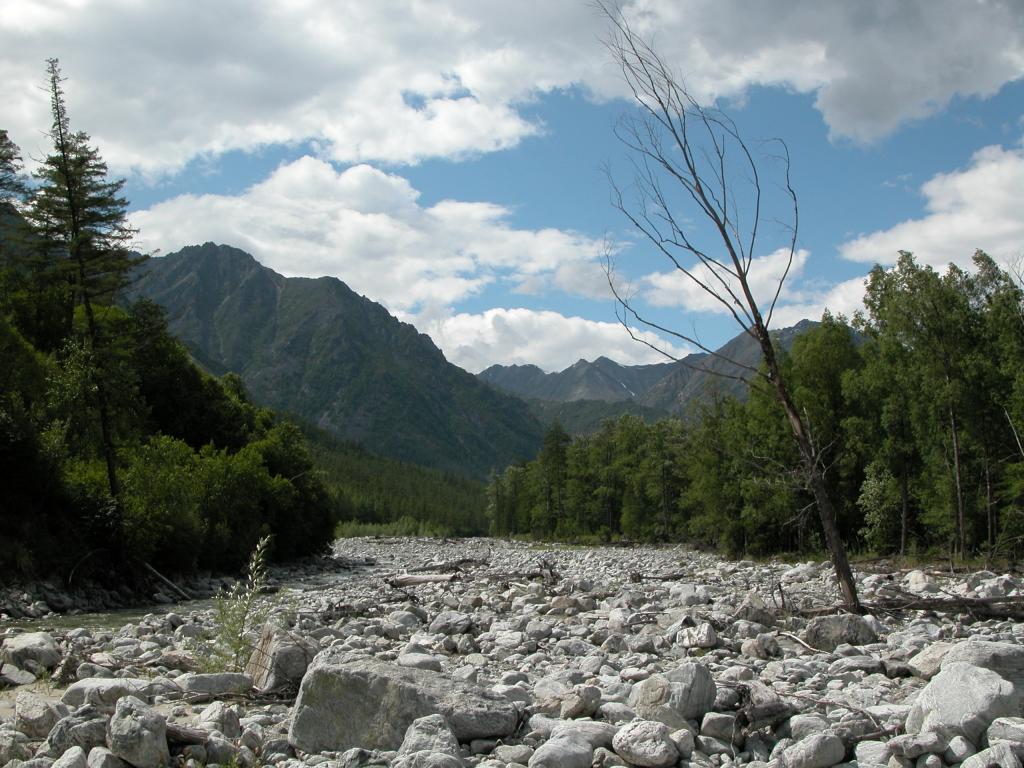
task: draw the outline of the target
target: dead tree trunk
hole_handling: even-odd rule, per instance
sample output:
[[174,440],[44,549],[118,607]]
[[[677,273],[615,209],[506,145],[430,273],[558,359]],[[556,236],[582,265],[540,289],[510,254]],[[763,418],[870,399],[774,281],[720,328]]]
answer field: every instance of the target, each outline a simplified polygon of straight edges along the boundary
[[[780,151],[768,158],[783,167],[778,185],[761,187],[762,167],[730,118],[718,110],[701,106],[651,45],[631,28],[629,20],[611,0],[596,0],[611,25],[607,46],[634,98],[640,116],[625,116],[615,132],[633,157],[635,201],[627,204],[622,190],[609,172],[614,204],[674,270],[714,300],[760,346],[765,367],[760,369],[728,359],[701,343],[698,337],[644,317],[630,292],[616,288],[609,250],[607,270],[609,286],[623,311],[619,318],[628,333],[636,340],[675,360],[665,350],[636,332],[631,322],[687,343],[731,365],[733,375],[707,367],[704,371],[757,384],[774,392],[788,420],[799,451],[806,482],[815,500],[821,524],[846,607],[857,612],[861,608],[825,479],[823,459],[806,418],[800,414],[782,377],[769,328],[772,316],[796,252],[799,211],[796,194],[790,182],[788,149],[782,141],[774,141]],[[779,246],[762,246],[759,240],[762,225],[771,221],[782,226],[788,236],[782,248],[789,259],[761,308],[751,287],[750,272],[757,259]],[[790,220],[782,222],[766,213],[768,201],[762,191],[777,188]],[[711,230],[710,244],[698,239],[688,211],[679,212],[680,199],[691,205]]]
[[821,455],[804,420],[793,402],[782,376],[772,343],[766,329],[762,328],[760,337],[763,355],[770,379],[788,420],[798,447],[807,482],[815,501],[821,526],[843,599],[844,604],[852,611],[861,612],[861,606],[857,594],[856,585],[838,526],[836,511],[826,484]]

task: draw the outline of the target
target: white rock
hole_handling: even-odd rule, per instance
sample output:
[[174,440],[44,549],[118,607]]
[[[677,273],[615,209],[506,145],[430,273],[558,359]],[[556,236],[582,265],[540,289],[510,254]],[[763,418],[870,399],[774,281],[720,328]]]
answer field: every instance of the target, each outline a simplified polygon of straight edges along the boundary
[[679,758],[679,753],[670,735],[670,730],[664,723],[645,720],[635,720],[620,728],[613,739],[612,745],[615,753],[633,765],[657,768],[663,768],[675,764]]
[[1021,768],[1021,762],[1007,743],[1000,743],[971,756],[962,762],[961,768],[991,768],[996,765],[1000,768]]
[[814,734],[794,744],[785,750],[783,757],[784,762],[787,768],[827,768],[842,761],[845,753],[845,748],[839,737],[830,732]]
[[87,768],[87,758],[86,753],[81,746],[74,746],[66,750],[63,755],[55,760],[50,768]]
[[163,716],[140,700],[132,696],[126,696],[118,700],[114,712],[107,727],[107,741],[111,752],[137,768],[163,768],[169,764],[170,758],[166,736],[166,722]]
[[635,685],[630,694],[629,705],[641,719],[661,721],[672,728],[682,728],[687,720],[698,719],[711,709],[715,701],[716,686],[710,672],[703,664],[686,663],[664,675],[655,675]]
[[15,728],[31,738],[38,739],[43,739],[60,718],[68,714],[68,708],[63,705],[58,706],[35,693],[26,689],[22,689],[17,692],[15,700],[15,717],[14,722]]
[[14,635],[7,637],[0,646],[0,659],[17,667],[24,668],[27,661],[32,661],[46,669],[51,669],[60,663],[62,656],[61,652],[52,636],[45,632],[34,632]]
[[590,768],[594,750],[592,746],[585,741],[567,735],[561,737],[549,739],[534,752],[528,763],[529,768]]
[[928,681],[940,671],[942,660],[954,644],[940,641],[930,644],[917,653],[908,662],[915,674]]
[[995,718],[1017,715],[1018,698],[1013,685],[994,672],[963,663],[943,664],[942,671],[934,677],[920,693],[914,703],[906,721],[906,731],[911,734],[928,731],[940,733],[949,738],[960,734],[975,744]]
[[439,753],[454,757],[461,766],[462,761],[459,749],[459,744],[446,719],[441,714],[434,714],[417,719],[409,726],[399,750],[399,755],[408,755],[419,752]]
[[1024,753],[1024,717],[1005,717],[995,719],[986,731],[986,740],[990,747],[1000,743],[1008,743],[1020,759]]

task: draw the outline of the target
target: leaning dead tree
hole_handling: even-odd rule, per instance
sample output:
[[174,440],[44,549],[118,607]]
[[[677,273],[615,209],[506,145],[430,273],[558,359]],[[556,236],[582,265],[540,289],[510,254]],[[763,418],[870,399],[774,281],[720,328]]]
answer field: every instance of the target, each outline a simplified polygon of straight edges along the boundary
[[[670,264],[675,273],[719,305],[759,345],[764,365],[758,369],[725,357],[701,343],[696,333],[687,333],[658,322],[642,312],[629,292],[616,285],[610,253],[607,266],[609,283],[621,310],[619,318],[634,339],[672,357],[633,330],[637,324],[683,341],[729,364],[731,371],[707,370],[769,389],[782,406],[798,448],[805,481],[813,496],[845,606],[852,611],[861,610],[849,562],[838,528],[835,508],[826,486],[824,452],[816,442],[807,417],[795,405],[783,376],[769,327],[775,307],[795,257],[799,216],[798,199],[790,182],[788,149],[782,140],[773,140],[774,154],[758,159],[727,114],[699,104],[667,63],[617,8],[599,0],[598,5],[611,23],[606,44],[639,108],[621,120],[615,132],[630,152],[634,175],[629,201],[609,171],[614,204]],[[781,226],[785,244],[772,255],[783,265],[764,299],[755,295],[751,269],[764,265],[764,246],[758,241],[764,227],[771,222]],[[769,161],[782,168],[772,182],[777,195],[765,195],[769,182],[761,174]],[[695,212],[712,235],[701,238],[687,217]],[[769,210],[781,198],[780,211]]]

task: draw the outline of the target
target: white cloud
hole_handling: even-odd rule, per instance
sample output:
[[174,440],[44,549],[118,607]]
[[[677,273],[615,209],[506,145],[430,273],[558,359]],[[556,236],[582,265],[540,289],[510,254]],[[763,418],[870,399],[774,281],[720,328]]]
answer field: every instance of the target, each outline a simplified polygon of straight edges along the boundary
[[[641,295],[654,306],[667,307],[678,307],[688,311],[724,314],[728,312],[727,308],[703,289],[692,279],[679,271],[651,273],[641,280]],[[775,295],[779,281],[786,272],[790,254],[788,249],[783,248],[753,260],[748,273],[748,283],[761,310],[766,313]],[[724,295],[723,281],[738,297],[742,298],[737,280],[722,270],[716,271],[721,281],[714,275],[709,267],[699,264],[690,271],[694,276]],[[799,248],[794,254],[784,288],[783,301],[792,289],[792,284],[801,274],[809,256],[809,252]]]
[[834,315],[842,314],[850,319],[856,311],[863,310],[863,303],[866,275],[847,280],[819,290],[804,291],[797,297],[791,297],[789,302],[778,306],[772,320],[772,328],[782,328],[794,325],[803,319],[819,320],[826,308]]
[[990,146],[976,152],[968,168],[934,176],[920,188],[926,200],[926,215],[922,218],[904,221],[888,229],[862,235],[843,244],[839,252],[846,258],[857,262],[894,264],[899,250],[912,250],[919,262],[941,268],[950,262],[967,267],[975,250],[981,248],[1000,261],[1024,252],[1024,219],[1021,215],[1021,202],[1024,198],[1024,149]]
[[131,215],[131,221],[140,231],[140,245],[147,250],[175,251],[183,246],[208,241],[231,244],[251,253],[262,263],[288,276],[338,276],[354,289],[400,313],[453,304],[498,281],[534,291],[556,289],[579,295],[594,295],[604,275],[597,260],[604,243],[575,232],[549,228],[537,230],[517,229],[508,224],[509,210],[489,203],[446,200],[426,208],[418,203],[418,193],[406,179],[363,164],[340,172],[324,161],[307,156],[281,166],[265,180],[238,195],[182,195]]
[[[30,156],[46,153],[39,131],[49,125],[46,94],[39,90],[45,57],[59,56],[70,79],[66,87],[74,126],[88,129],[113,169],[159,173],[179,169],[192,158],[280,143],[316,141],[330,159],[345,162],[412,163],[431,156],[453,158],[510,147],[544,129],[524,116],[520,107],[538,94],[577,85],[603,99],[624,95],[622,84],[599,41],[607,25],[586,0],[453,0],[426,3],[415,0],[221,0],[205,3],[153,0],[16,0],[0,14],[0,98],[11,135]],[[1024,4],[1011,0],[965,3],[960,0],[794,0],[782,3],[752,3],[747,0],[625,0],[625,10],[640,30],[647,31],[701,99],[742,97],[752,85],[778,86],[814,95],[832,134],[870,142],[908,121],[940,111],[954,96],[987,96],[1024,73]]]
[[[593,321],[578,317],[568,317],[553,311],[518,308],[494,308],[478,314],[464,313],[420,319],[416,325],[432,337],[450,361],[472,372],[478,372],[493,364],[534,364],[547,371],[562,370],[580,359],[592,360],[602,355],[626,365],[668,361],[665,357],[633,339],[619,323]],[[650,332],[634,330],[637,335],[676,357],[687,355],[691,350],[669,344]]]

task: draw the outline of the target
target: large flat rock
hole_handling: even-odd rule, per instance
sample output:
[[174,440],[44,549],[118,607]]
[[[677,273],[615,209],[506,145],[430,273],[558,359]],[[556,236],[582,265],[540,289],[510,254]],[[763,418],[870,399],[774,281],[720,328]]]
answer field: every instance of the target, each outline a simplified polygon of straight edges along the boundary
[[961,662],[943,663],[942,669],[918,695],[907,718],[905,727],[908,734],[937,733],[948,738],[960,735],[977,745],[981,736],[996,718],[1011,717],[1019,715],[1019,699],[1012,684],[993,671]]
[[409,668],[365,658],[351,660],[344,651],[329,649],[315,657],[302,680],[289,733],[289,742],[296,748],[307,752],[340,751],[355,747],[389,750],[398,749],[409,726],[419,718],[434,714],[443,714],[458,740],[463,743],[480,738],[502,738],[514,733],[518,720],[518,712],[512,703],[498,694],[450,679],[434,671]]

